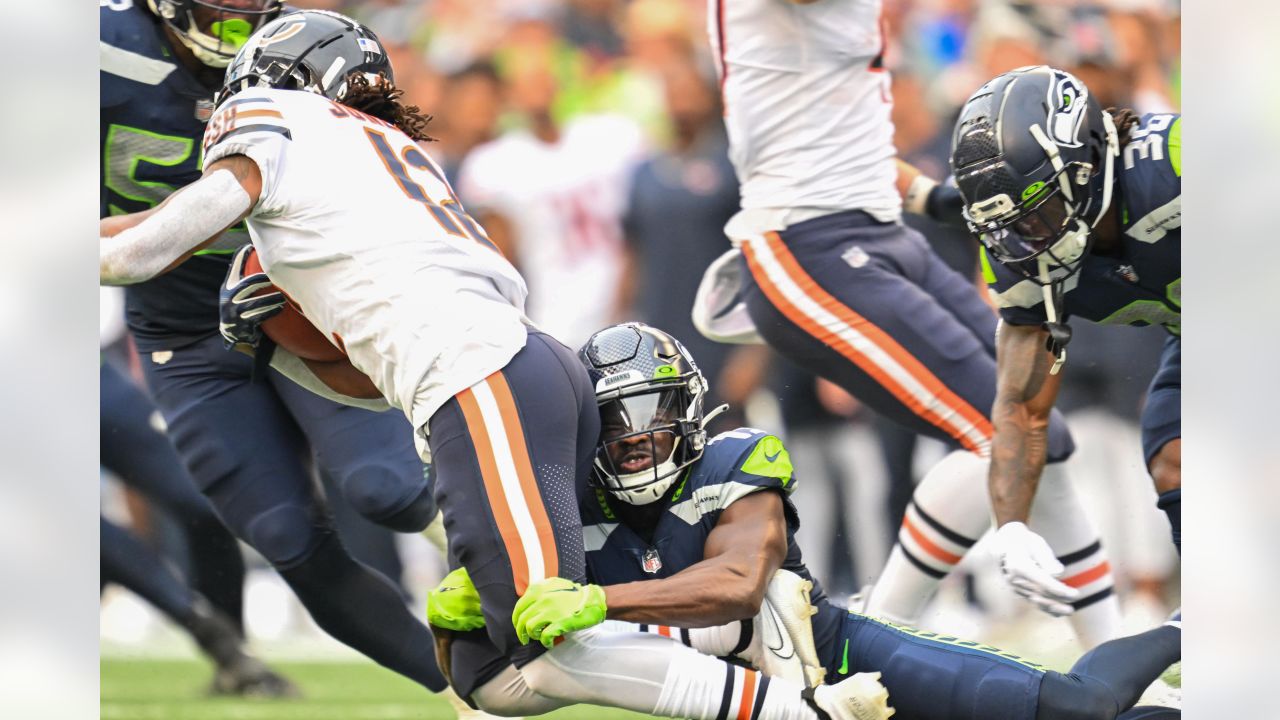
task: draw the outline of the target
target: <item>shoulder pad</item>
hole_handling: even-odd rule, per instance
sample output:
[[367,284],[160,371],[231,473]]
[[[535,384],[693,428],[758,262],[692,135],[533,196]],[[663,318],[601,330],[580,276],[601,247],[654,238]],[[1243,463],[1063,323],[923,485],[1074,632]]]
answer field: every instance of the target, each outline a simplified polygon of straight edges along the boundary
[[695,524],[708,514],[723,510],[738,499],[763,489],[777,489],[790,493],[794,487],[790,457],[780,439],[763,431],[750,428],[742,428],[716,435],[677,493],[670,511],[690,524]]
[[125,80],[152,86],[161,84],[178,66],[169,58],[165,57],[157,40],[155,20],[144,10],[129,2],[103,2],[100,6],[100,71],[104,107],[112,104],[109,97],[122,94]]

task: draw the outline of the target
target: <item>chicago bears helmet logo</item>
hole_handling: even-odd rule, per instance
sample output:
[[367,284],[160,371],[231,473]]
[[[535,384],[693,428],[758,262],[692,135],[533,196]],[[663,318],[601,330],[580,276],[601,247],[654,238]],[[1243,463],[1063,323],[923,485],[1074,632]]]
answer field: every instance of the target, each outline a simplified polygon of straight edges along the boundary
[[1088,104],[1088,90],[1074,75],[1053,68],[1048,91],[1047,103],[1049,110],[1046,126],[1049,136],[1059,145],[1065,147],[1080,147],[1079,133]]

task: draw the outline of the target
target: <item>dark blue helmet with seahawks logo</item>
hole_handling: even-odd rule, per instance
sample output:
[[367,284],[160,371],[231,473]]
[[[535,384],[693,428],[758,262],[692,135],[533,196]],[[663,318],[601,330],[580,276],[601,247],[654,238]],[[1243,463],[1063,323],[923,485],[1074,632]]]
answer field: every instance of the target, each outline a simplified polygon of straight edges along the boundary
[[595,333],[579,351],[579,360],[587,367],[601,414],[601,436],[595,460],[594,482],[623,501],[633,504],[646,504],[662,498],[684,468],[701,458],[706,441],[704,403],[708,385],[688,351],[673,336],[645,324],[632,322],[615,325]]
[[1114,180],[1114,158],[1118,153],[1117,134],[1110,115],[1104,112],[1082,83],[1070,73],[1046,66],[1020,68],[992,79],[971,96],[964,105],[954,130],[951,166],[964,202],[967,223],[993,257],[1043,285],[1059,282],[1074,273],[1088,246],[1090,231],[1109,208]]

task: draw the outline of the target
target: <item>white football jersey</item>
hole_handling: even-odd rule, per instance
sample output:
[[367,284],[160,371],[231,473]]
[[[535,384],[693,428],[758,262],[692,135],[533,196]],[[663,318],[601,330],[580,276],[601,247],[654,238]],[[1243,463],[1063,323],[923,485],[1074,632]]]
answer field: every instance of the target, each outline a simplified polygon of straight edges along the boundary
[[576,118],[565,125],[558,143],[546,143],[525,131],[513,132],[473,150],[459,170],[458,190],[477,214],[484,208],[503,215],[513,227],[517,260],[530,288],[528,315],[545,331],[575,349],[612,320],[610,314],[619,283],[623,257],[621,222],[630,170],[642,156],[643,136],[638,125],[619,116],[598,115]]
[[901,201],[895,187],[896,171],[889,74],[883,67],[884,36],[881,25],[881,0],[826,0],[809,4],[795,4],[782,0],[708,0],[708,29],[721,83],[731,158],[740,181],[743,210],[800,210],[786,216],[791,221],[841,210],[861,209],[886,222],[900,218]]
[[438,166],[409,137],[389,124],[303,90],[252,89],[227,100],[211,120],[205,138],[205,164],[238,153],[254,159],[262,174],[262,193],[246,224],[268,277],[298,304],[308,319],[346,351],[353,365],[368,375],[391,404],[403,410],[422,435],[431,416],[450,397],[503,367],[526,343],[525,282],[458,202]]

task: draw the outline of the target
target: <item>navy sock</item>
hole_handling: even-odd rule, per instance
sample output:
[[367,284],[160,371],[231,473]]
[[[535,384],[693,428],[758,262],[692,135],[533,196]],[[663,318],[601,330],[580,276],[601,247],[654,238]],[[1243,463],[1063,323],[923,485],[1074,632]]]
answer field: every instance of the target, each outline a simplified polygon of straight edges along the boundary
[[195,595],[162,561],[155,551],[124,529],[100,517],[100,566],[102,582],[117,583],[144,599],[180,625],[188,626],[194,614],[193,606]]
[[241,552],[238,542],[213,514],[197,518],[185,518],[186,534],[191,556],[191,586],[232,622],[243,638],[243,592],[245,580],[245,569]]
[[1180,556],[1180,488],[1160,494],[1156,505],[1167,514],[1172,530],[1172,538]]
[[330,635],[382,665],[416,681],[434,692],[441,692],[448,684],[436,663],[433,637],[424,623],[416,619],[406,606],[400,593],[390,581],[352,558],[334,533],[326,533],[313,552],[302,563],[281,572],[318,625]]

